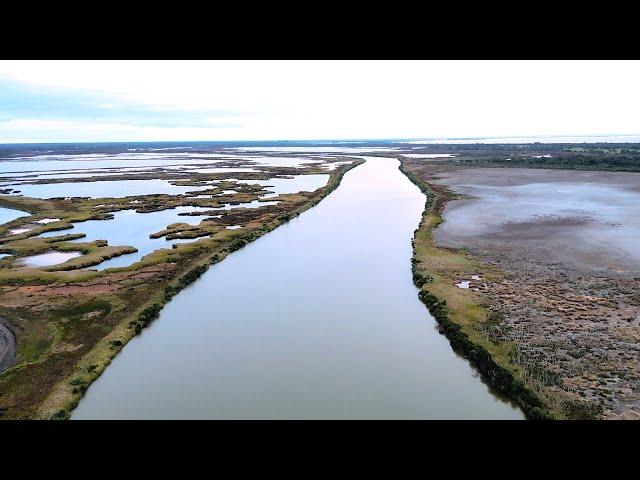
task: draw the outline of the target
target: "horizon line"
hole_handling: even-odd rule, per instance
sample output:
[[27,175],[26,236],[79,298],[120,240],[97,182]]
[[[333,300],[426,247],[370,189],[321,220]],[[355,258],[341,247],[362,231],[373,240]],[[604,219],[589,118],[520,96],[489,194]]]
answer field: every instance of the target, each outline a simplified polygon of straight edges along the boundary
[[[582,138],[605,137],[640,137],[640,133],[632,134],[612,134],[564,134],[542,135],[503,135],[481,136],[435,137],[413,137],[401,138],[397,137],[389,138],[352,138],[294,139],[238,140],[129,140],[95,141],[88,140],[78,141],[52,141],[44,142],[40,141],[26,142],[0,142],[0,145],[40,145],[57,144],[61,145],[68,144],[109,144],[128,143],[126,144],[138,143],[142,144],[147,143],[266,143],[270,142],[315,143],[321,142],[330,143],[383,142],[394,142],[403,143],[415,141],[473,140],[494,139],[504,138],[506,139],[529,138],[554,138],[571,137]],[[631,143],[640,143],[638,142],[628,142]]]

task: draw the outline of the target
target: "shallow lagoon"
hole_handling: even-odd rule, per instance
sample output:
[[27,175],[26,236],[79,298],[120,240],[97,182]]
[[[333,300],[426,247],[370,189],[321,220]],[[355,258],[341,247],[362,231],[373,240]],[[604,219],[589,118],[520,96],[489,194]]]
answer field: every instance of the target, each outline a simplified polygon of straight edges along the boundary
[[176,186],[166,180],[152,179],[148,180],[98,181],[94,182],[59,183],[47,184],[24,184],[12,186],[23,196],[45,199],[49,198],[62,197],[120,198],[130,196],[162,194],[176,195],[209,188],[209,186]]
[[155,239],[149,238],[150,234],[163,230],[169,225],[175,223],[185,223],[191,225],[197,225],[205,218],[213,218],[217,215],[180,215],[181,213],[196,212],[205,212],[217,210],[228,210],[238,208],[255,208],[274,204],[278,202],[262,202],[254,201],[233,205],[228,204],[216,209],[208,207],[179,207],[156,212],[138,213],[134,210],[115,211],[113,220],[92,220],[75,224],[75,228],[41,234],[42,238],[75,233],[85,233],[86,237],[74,240],[72,242],[89,242],[97,240],[107,240],[110,246],[131,246],[137,248],[138,252],[127,254],[107,260],[97,265],[87,268],[99,270],[110,268],[128,266],[138,261],[144,256],[160,248],[171,248],[172,243],[182,243],[178,240],[168,241],[164,237]]
[[295,175],[292,179],[282,178],[274,178],[266,180],[235,180],[239,183],[252,184],[258,184],[263,185],[265,189],[275,193],[265,194],[262,198],[272,198],[282,194],[289,194],[303,191],[312,192],[323,187],[327,184],[329,178],[329,174],[312,174],[308,175]]
[[186,223],[192,225],[198,225],[206,216],[181,216],[180,213],[199,211],[207,211],[211,208],[197,207],[179,207],[172,209],[147,213],[138,213],[133,210],[126,210],[114,213],[114,220],[92,220],[75,224],[75,228],[56,232],[49,232],[42,236],[53,236],[74,233],[85,233],[87,236],[71,242],[89,242],[97,240],[107,240],[110,246],[131,246],[137,248],[138,252],[127,254],[107,260],[95,266],[89,268],[99,270],[108,268],[128,266],[139,260],[144,256],[160,248],[171,248],[171,243],[164,238],[155,239],[149,238],[150,234],[163,230],[172,223]]
[[224,167],[217,167],[213,168],[199,168],[186,171],[184,173],[200,173],[204,174],[223,173],[258,172],[259,170],[252,168],[246,168]]
[[298,168],[303,167],[304,164],[318,164],[324,161],[320,160],[308,158],[294,157],[258,156],[255,156],[253,157],[244,157],[244,159],[254,162],[261,166],[286,167],[293,167]]
[[12,172],[39,172],[86,169],[99,169],[137,167],[160,167],[173,165],[200,164],[213,163],[222,159],[217,157],[230,157],[230,155],[208,154],[155,154],[143,153],[135,154],[130,154],[109,155],[101,154],[61,155],[24,157],[7,161],[0,161],[0,174],[8,174]]
[[82,252],[61,252],[53,251],[45,253],[27,257],[20,258],[19,263],[29,267],[41,267],[61,264],[73,258],[81,256]]
[[[211,209],[213,210],[229,210],[239,208],[258,208],[264,206],[274,205],[278,203],[278,201],[266,201],[252,200],[254,201],[242,203],[234,205],[232,204],[226,204],[222,207],[216,208]],[[264,196],[268,198],[268,195]]]
[[410,265],[412,235],[420,220],[425,196],[399,172],[397,160],[374,158],[346,174],[340,187],[315,207],[211,267],[195,284],[178,294],[162,311],[159,319],[126,346],[89,390],[71,417],[75,419],[165,419],[394,418],[401,419],[524,418],[519,410],[491,395],[466,361],[456,356],[421,302],[412,281]]
[[24,217],[30,215],[30,213],[14,209],[5,208],[0,206],[0,225],[7,223],[18,218]]

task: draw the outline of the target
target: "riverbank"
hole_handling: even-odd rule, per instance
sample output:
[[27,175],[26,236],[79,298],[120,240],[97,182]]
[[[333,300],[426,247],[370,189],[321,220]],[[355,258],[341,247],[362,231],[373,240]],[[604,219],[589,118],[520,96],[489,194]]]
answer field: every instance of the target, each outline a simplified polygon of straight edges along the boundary
[[264,224],[260,228],[239,237],[225,247],[206,254],[185,265],[184,272],[177,280],[151,294],[150,300],[140,309],[130,316],[124,318],[114,331],[100,342],[83,358],[75,372],[68,377],[71,381],[62,381],[52,391],[38,411],[37,418],[68,419],[88,388],[101,374],[128,342],[156,319],[164,307],[175,295],[198,279],[211,265],[222,261],[230,254],[294,218],[316,205],[339,186],[344,174],[351,169],[363,163],[363,161],[356,161],[351,164],[338,170],[331,176],[327,185],[308,201],[285,215],[281,215],[274,221]]
[[442,332],[449,340],[453,348],[467,358],[480,372],[489,384],[498,392],[514,400],[530,419],[562,418],[558,412],[552,412],[544,402],[522,382],[522,368],[510,360],[509,353],[514,345],[493,343],[482,332],[482,326],[493,321],[486,302],[480,294],[468,288],[461,288],[455,283],[462,277],[498,278],[504,275],[499,269],[482,263],[464,252],[438,247],[432,239],[433,232],[443,220],[442,213],[448,201],[459,196],[442,186],[427,183],[406,167],[406,160],[401,160],[400,171],[419,187],[427,198],[422,219],[414,235],[412,267],[414,283],[420,289],[419,297],[435,318]]
[[[132,340],[91,387],[73,412],[71,419],[521,419],[525,417],[515,405],[493,395],[468,362],[455,353],[417,297],[410,266],[411,238],[423,212],[424,196],[398,169],[397,159],[366,157],[366,163],[347,173],[333,194],[289,223],[264,236],[211,269],[167,305],[149,330]],[[179,356],[166,356],[167,348],[180,352]]]
[[447,202],[442,214],[445,221],[434,232],[433,240],[438,247],[466,254],[500,272],[499,276],[470,275],[463,271],[451,283],[473,291],[487,306],[492,321],[476,326],[494,344],[510,344],[509,360],[521,367],[523,381],[543,399],[550,409],[567,418],[586,419],[640,419],[640,358],[638,346],[640,335],[640,253],[637,247],[640,212],[640,175],[636,173],[604,172],[572,172],[561,170],[510,168],[491,169],[414,163],[409,165],[418,176],[432,187],[455,192],[460,197]]
[[[20,362],[0,375],[0,405],[4,418],[67,418],[88,387],[100,374],[128,341],[153,320],[164,304],[179,291],[193,281],[213,263],[219,262],[232,252],[288,221],[319,202],[338,186],[345,172],[362,162],[353,162],[333,170],[326,185],[315,191],[280,196],[278,204],[236,212],[232,210],[224,211],[231,224],[243,223],[242,229],[228,229],[218,226],[211,230],[210,237],[169,249],[162,249],[147,256],[133,267],[108,270],[99,272],[82,270],[48,272],[33,270],[6,271],[2,293],[3,313],[11,316],[10,321],[21,325],[22,336],[18,340]],[[34,213],[40,214],[38,206],[51,208],[49,202],[14,196],[11,201],[32,204]]]

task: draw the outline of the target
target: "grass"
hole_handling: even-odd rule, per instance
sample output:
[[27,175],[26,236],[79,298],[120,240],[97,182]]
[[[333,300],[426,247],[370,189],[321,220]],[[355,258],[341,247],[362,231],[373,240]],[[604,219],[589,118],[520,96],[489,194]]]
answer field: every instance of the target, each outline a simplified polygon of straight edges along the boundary
[[[227,230],[218,226],[199,225],[210,233],[208,237],[172,248],[159,249],[129,267],[107,269],[99,272],[76,270],[62,271],[58,265],[55,272],[44,269],[0,269],[0,297],[5,301],[22,302],[26,305],[20,312],[15,308],[0,309],[0,317],[6,312],[14,323],[31,326],[25,329],[35,333],[31,342],[33,352],[26,358],[24,335],[18,339],[20,359],[18,364],[0,375],[0,405],[6,418],[67,419],[90,384],[95,381],[127,342],[155,320],[165,304],[204,273],[211,264],[224,260],[229,254],[299,215],[319,202],[339,185],[344,173],[364,161],[356,161],[332,172],[325,187],[309,193],[279,196],[279,204],[245,211],[229,212],[231,222],[242,223],[243,229]],[[66,220],[81,217],[86,219],[95,214],[95,204],[105,203],[104,199],[78,201],[78,210],[60,211],[43,215]],[[19,249],[24,255],[37,249],[51,250],[51,240],[24,238],[2,246]],[[85,249],[90,259],[110,251],[98,242],[65,245],[64,241],[54,242],[57,249]],[[46,297],[46,303],[35,294],[18,295],[17,290],[36,287],[63,291]],[[81,265],[72,258],[63,268]],[[92,289],[107,289],[101,294],[93,293]],[[29,202],[23,197],[15,197],[17,202]],[[36,336],[36,325],[44,330]],[[34,214],[41,215],[42,211],[34,207]]]
[[440,247],[435,244],[432,237],[433,230],[443,221],[442,212],[447,201],[459,197],[444,187],[423,181],[401,161],[400,170],[423,191],[427,198],[420,226],[415,232],[413,242],[413,267],[414,281],[420,290],[419,297],[427,306],[438,322],[441,330],[451,342],[453,348],[469,359],[498,393],[506,395],[519,404],[527,417],[536,419],[557,418],[558,414],[549,410],[542,400],[524,384],[521,367],[510,360],[509,354],[514,345],[505,342],[495,343],[489,340],[479,327],[487,321],[488,314],[486,302],[480,293],[467,289],[458,288],[454,282],[460,278],[469,278],[474,274],[482,273],[483,278],[494,281],[504,275],[497,267],[484,264],[464,251]]

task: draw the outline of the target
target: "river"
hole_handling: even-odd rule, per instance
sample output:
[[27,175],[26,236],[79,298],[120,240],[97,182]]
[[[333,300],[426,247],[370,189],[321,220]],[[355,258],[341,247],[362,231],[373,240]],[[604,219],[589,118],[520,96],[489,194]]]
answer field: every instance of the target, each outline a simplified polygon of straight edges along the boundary
[[152,325],[131,341],[89,389],[72,415],[72,419],[522,419],[522,412],[512,405],[494,396],[466,361],[455,354],[418,297],[410,269],[411,239],[424,207],[424,196],[398,169],[397,159],[367,157],[367,162],[347,173],[338,189],[313,208],[211,267],[196,283],[175,296]]

